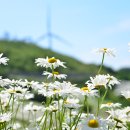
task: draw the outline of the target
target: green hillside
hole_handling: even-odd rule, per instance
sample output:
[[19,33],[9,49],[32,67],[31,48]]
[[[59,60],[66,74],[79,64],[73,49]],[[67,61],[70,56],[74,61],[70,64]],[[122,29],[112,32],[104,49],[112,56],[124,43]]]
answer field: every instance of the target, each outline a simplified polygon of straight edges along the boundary
[[[39,66],[38,68],[35,63],[34,64],[36,58],[42,57],[45,58],[46,56],[50,57],[54,57],[53,56],[60,59],[65,62],[66,62],[67,69],[58,70],[60,71],[60,72],[68,74],[71,81],[75,81],[80,82],[87,80],[89,76],[95,75],[97,73],[99,66],[97,66],[93,64],[85,64],[75,59],[68,56],[63,55],[47,49],[41,48],[35,45],[30,43],[26,43],[21,41],[11,41],[1,40],[0,43],[0,53],[4,53],[4,56],[7,56],[10,60],[8,64],[8,66],[1,66],[0,71],[1,75],[7,76],[13,78],[23,78],[23,77],[36,80],[34,79],[40,80],[44,78],[41,76],[43,69],[42,70]],[[110,68],[104,67],[103,71],[101,72],[106,73],[110,73],[114,74],[114,71]]]
[[121,79],[130,80],[130,68],[123,68],[119,70],[118,69],[117,75],[119,79]]

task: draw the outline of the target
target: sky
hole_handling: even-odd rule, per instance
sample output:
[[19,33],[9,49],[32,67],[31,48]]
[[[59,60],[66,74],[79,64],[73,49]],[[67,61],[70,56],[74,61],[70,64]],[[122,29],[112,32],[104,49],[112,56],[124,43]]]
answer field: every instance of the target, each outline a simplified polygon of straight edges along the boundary
[[130,67],[130,54],[128,44],[130,41],[130,0],[0,0],[0,38],[7,36],[7,31],[9,34],[9,39],[25,39],[29,38],[37,45],[43,47],[48,48],[48,43],[47,39],[39,41],[39,37],[44,36],[47,32],[47,8],[49,3],[51,10],[51,32],[69,41],[70,45],[65,44],[55,39],[53,41],[52,50],[66,55],[71,56],[85,63],[91,63],[100,64],[101,60],[101,55],[97,55],[92,53],[92,49],[105,47],[108,48],[116,48],[116,57],[110,57],[106,56],[104,63],[108,66],[114,69],[119,69],[123,67]]

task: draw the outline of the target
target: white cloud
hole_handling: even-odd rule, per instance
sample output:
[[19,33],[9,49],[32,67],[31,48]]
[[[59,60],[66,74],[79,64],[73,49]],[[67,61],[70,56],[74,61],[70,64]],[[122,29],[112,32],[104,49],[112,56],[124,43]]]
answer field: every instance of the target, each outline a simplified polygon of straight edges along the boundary
[[130,19],[125,19],[127,20],[123,20],[118,22],[114,25],[109,27],[106,27],[104,30],[103,28],[103,33],[108,34],[110,34],[117,33],[130,31]]

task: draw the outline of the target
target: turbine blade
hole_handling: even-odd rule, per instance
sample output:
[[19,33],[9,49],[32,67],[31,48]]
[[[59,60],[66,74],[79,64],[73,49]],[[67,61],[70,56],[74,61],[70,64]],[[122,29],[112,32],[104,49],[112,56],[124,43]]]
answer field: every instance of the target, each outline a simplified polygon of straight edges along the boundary
[[52,34],[52,37],[63,43],[68,45],[71,46],[72,44],[63,38],[55,34]]

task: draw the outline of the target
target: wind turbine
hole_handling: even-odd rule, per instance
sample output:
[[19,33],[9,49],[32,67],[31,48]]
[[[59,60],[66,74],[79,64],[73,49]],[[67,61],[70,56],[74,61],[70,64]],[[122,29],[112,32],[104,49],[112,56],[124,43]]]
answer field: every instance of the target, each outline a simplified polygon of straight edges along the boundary
[[51,51],[53,43],[53,39],[57,39],[56,40],[61,42],[62,43],[69,45],[71,45],[67,40],[56,34],[52,32],[51,27],[51,10],[50,5],[48,2],[47,9],[47,24],[46,22],[47,26],[47,33],[38,38],[38,42],[39,41],[43,40],[48,39],[48,47]]

